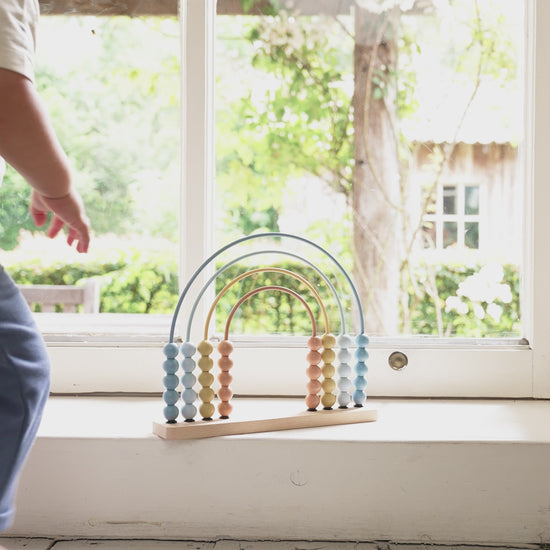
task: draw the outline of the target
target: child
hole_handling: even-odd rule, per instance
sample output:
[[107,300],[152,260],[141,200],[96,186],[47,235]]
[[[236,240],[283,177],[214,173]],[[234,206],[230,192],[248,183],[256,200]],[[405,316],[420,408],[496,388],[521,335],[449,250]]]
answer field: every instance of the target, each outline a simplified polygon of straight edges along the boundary
[[[48,211],[53,213],[48,235],[53,238],[66,226],[68,245],[75,243],[78,252],[87,252],[90,238],[90,227],[79,195],[73,186],[68,161],[58,141],[33,84],[33,65],[36,27],[39,15],[38,0],[0,0],[0,156],[23,176],[33,189],[30,207],[31,216],[38,227],[47,223]],[[0,532],[8,528],[13,520],[16,485],[22,466],[34,440],[49,390],[49,362],[45,346],[26,304],[14,283],[0,266]]]

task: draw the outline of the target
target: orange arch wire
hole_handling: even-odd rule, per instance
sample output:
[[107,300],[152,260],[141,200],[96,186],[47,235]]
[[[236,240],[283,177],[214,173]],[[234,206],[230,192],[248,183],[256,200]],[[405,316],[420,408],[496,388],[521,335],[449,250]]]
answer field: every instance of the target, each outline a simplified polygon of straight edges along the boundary
[[[246,277],[263,272],[272,272],[281,273],[292,277],[303,283],[312,293],[321,309],[325,326],[325,332],[330,333],[328,317],[326,310],[320,296],[317,291],[309,281],[303,277],[291,271],[285,269],[274,267],[266,267],[251,270],[241,274],[226,284],[224,287],[215,298],[210,308],[205,322],[204,333],[204,340],[208,340],[208,329],[216,306],[225,293],[235,284]],[[289,289],[285,289],[296,296],[300,296]],[[283,288],[287,287],[279,287]]]
[[305,308],[310,318],[312,325],[312,335],[316,336],[317,332],[315,319],[312,311],[308,304],[299,294],[292,290],[285,287],[272,285],[257,288],[249,292],[239,299],[239,300],[233,307],[226,321],[224,333],[224,339],[228,341],[229,335],[229,331],[231,322],[234,315],[240,306],[249,298],[257,293],[272,290],[276,290],[291,295],[301,301]]

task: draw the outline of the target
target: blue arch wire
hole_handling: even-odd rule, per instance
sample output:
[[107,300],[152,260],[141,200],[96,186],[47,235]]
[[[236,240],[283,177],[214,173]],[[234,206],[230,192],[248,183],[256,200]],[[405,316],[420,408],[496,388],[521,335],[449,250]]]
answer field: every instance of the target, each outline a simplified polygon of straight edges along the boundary
[[269,232],[245,236],[226,244],[211,255],[202,263],[189,280],[182,292],[176,306],[172,320],[169,338],[169,342],[173,342],[176,321],[184,299],[191,286],[204,268],[214,259],[227,250],[244,242],[260,238],[273,238],[277,237],[294,239],[312,246],[323,253],[335,264],[346,279],[351,289],[358,308],[360,327],[360,332],[364,333],[364,320],[361,302],[356,287],[347,272],[336,258],[321,246],[310,240],[297,235],[279,232]]
[[196,298],[190,313],[186,333],[186,341],[190,341],[191,330],[195,312],[200,301],[207,289],[218,276],[230,267],[238,262],[254,255],[267,254],[280,254],[296,258],[302,261],[316,271],[330,288],[337,303],[339,311],[341,328],[342,333],[346,333],[346,326],[344,313],[341,301],[333,284],[323,272],[315,265],[303,257],[297,254],[280,250],[261,250],[248,253],[237,258],[229,262],[220,268],[205,284]]

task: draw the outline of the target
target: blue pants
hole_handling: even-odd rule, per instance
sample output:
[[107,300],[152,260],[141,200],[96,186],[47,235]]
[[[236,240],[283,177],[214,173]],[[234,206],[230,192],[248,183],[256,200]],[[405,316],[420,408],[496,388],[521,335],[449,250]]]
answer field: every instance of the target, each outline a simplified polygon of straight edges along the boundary
[[44,343],[25,301],[11,279],[0,265],[0,532],[8,528],[12,523],[14,514],[14,499],[19,475],[35,437],[49,392],[50,363]]

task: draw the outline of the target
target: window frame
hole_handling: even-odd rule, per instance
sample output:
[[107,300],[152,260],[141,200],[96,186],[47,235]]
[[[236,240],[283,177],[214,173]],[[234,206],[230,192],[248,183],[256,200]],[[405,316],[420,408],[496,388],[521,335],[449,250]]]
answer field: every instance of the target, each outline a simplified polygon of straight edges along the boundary
[[[376,396],[550,398],[550,342],[545,333],[545,327],[550,325],[550,310],[540,297],[550,294],[550,251],[545,243],[549,220],[545,207],[550,204],[550,190],[543,184],[550,171],[550,157],[545,150],[545,144],[550,142],[550,103],[545,92],[550,81],[550,69],[537,52],[549,51],[550,39],[544,31],[544,23],[550,23],[550,6],[542,0],[526,0],[527,41],[525,54],[526,130],[525,195],[525,265],[522,286],[522,307],[525,338],[515,340],[460,340],[425,338],[371,339],[367,394]],[[213,234],[211,226],[214,183],[214,60],[216,0],[183,0],[181,4],[182,100],[182,189],[180,209],[180,262],[182,283],[188,280],[198,265],[212,252]],[[111,391],[138,392],[156,392],[161,390],[162,343],[167,340],[170,324],[167,316],[165,339],[159,332],[147,342],[90,340],[79,342],[50,339],[48,344],[53,364],[52,391],[60,393]],[[237,337],[235,361],[240,370],[234,385],[235,392],[249,394],[301,394],[305,385],[303,374],[304,355],[297,339],[268,339]],[[401,351],[409,357],[409,364],[399,372],[388,367],[388,357],[394,351]],[[198,321],[206,313],[199,308],[195,316]],[[184,319],[187,312],[185,304],[180,315]],[[204,283],[210,274],[204,271],[202,277]]]

